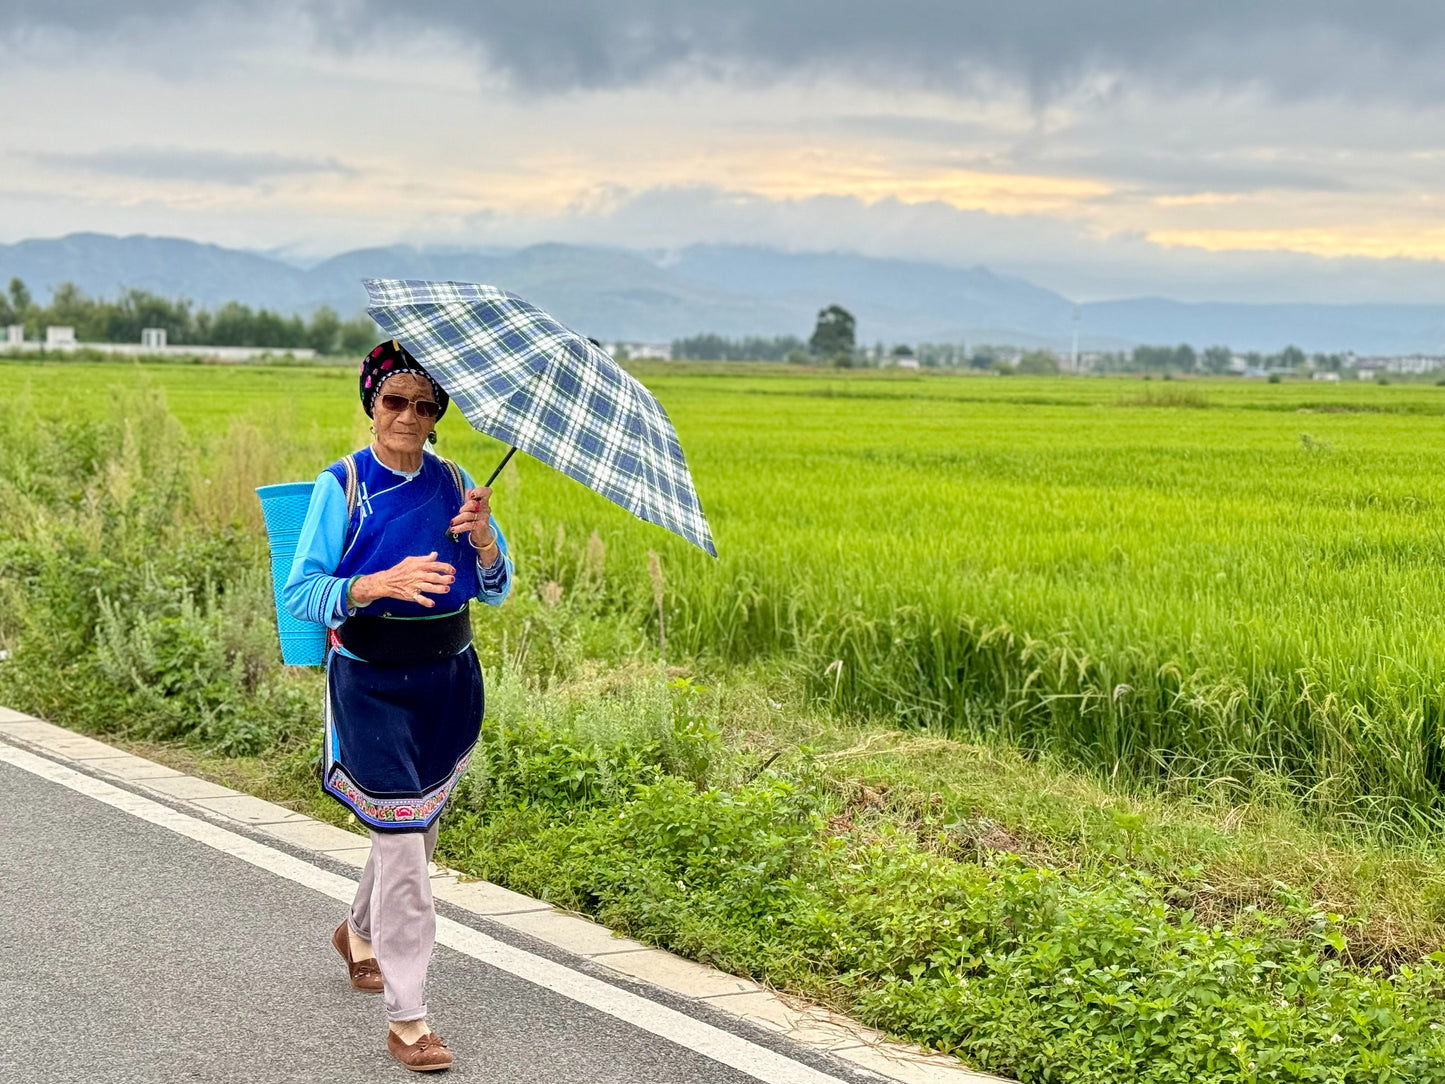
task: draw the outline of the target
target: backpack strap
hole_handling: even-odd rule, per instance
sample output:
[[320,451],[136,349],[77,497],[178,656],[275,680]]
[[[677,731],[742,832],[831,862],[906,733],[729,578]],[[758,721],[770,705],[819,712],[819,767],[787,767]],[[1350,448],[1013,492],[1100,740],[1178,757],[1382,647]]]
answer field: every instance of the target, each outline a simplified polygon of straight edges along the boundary
[[[444,457],[437,456],[441,463],[448,471],[451,476],[458,494],[459,502],[465,504],[465,487],[460,469],[455,463]],[[447,537],[454,541],[460,541],[460,536],[455,534],[448,527]]]
[[352,522],[359,500],[359,485],[357,464],[354,454],[347,454],[341,461],[345,475],[344,488],[347,512],[347,532],[343,550],[351,543]]
[[466,489],[460,469],[457,464],[448,459],[438,456],[441,462],[448,469],[458,493],[459,500],[464,501],[465,499]]

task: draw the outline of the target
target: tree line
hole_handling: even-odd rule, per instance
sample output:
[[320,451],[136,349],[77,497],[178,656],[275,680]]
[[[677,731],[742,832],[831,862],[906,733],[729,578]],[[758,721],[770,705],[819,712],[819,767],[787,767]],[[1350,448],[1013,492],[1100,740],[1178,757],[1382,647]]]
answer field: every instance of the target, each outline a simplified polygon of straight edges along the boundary
[[748,336],[734,339],[715,334],[701,334],[672,341],[672,357],[685,360],[764,361],[781,361],[807,351],[807,343],[795,336],[787,335],[770,337]]
[[1313,371],[1339,371],[1349,367],[1348,356],[1337,353],[1320,353],[1308,354],[1298,346],[1290,345],[1275,353],[1253,351],[1238,353],[1228,346],[1216,345],[1197,351],[1187,343],[1172,347],[1144,345],[1135,347],[1130,351],[1091,355],[1091,368],[1098,371],[1193,372],[1219,374],[1229,373],[1236,367],[1236,358],[1248,369],[1270,371],[1298,372]]
[[822,362],[847,367],[857,355],[855,337],[856,318],[841,306],[830,305],[819,312],[813,336],[806,342],[793,335],[767,337],[749,336],[734,339],[711,333],[673,340],[671,352],[673,358],[686,360],[767,361],[787,361],[797,364]]
[[[46,325],[74,326],[77,341],[84,342],[139,342],[143,328],[164,328],[170,344],[232,346],[272,349],[310,348],[323,355],[358,354],[372,348],[380,332],[364,314],[345,321],[330,307],[320,307],[306,318],[230,301],[211,311],[183,299],[169,299],[142,289],[128,289],[112,300],[91,297],[73,283],[61,283],[44,306],[36,301],[23,280],[14,278],[0,295],[0,325],[24,325],[26,339],[41,339]],[[926,367],[958,367],[1028,373],[1058,372],[1062,367],[1059,356],[1048,350],[1021,351],[1004,346],[924,343],[859,349],[854,316],[841,306],[831,305],[819,311],[813,335],[805,341],[793,335],[729,337],[705,333],[672,341],[672,357],[686,360],[771,361],[853,367],[910,359]],[[1198,350],[1186,343],[1175,346],[1141,345],[1131,350],[1089,354],[1087,367],[1094,371],[1115,371],[1228,373],[1236,366],[1238,356],[1248,368],[1273,371],[1340,370],[1349,365],[1341,354],[1308,354],[1293,344],[1274,354],[1251,352],[1241,355],[1221,344]]]
[[[1062,372],[1064,358],[1049,349],[1022,350],[1007,345],[938,343],[898,344],[888,350],[881,341],[871,349],[857,345],[855,317],[839,305],[830,305],[819,311],[813,335],[806,343],[793,336],[727,338],[713,333],[673,340],[672,356],[679,359],[783,361],[844,367],[872,366],[911,360],[924,367],[965,367],[980,370],[1038,374]],[[1307,353],[1293,344],[1274,354],[1254,351],[1239,354],[1226,345],[1215,345],[1199,350],[1186,343],[1175,346],[1141,345],[1127,351],[1089,352],[1084,359],[1090,371],[1227,374],[1242,365],[1247,369],[1277,372],[1340,371],[1350,366],[1349,356],[1337,353]]]
[[84,342],[139,342],[143,328],[165,328],[169,344],[239,346],[267,349],[311,348],[321,354],[360,354],[373,347],[379,334],[373,322],[363,315],[345,321],[331,308],[321,307],[305,318],[229,302],[213,310],[195,307],[189,300],[169,299],[141,289],[128,289],[112,300],[93,298],[72,283],[63,283],[54,290],[48,305],[38,304],[22,279],[12,277],[7,290],[0,294],[0,325],[24,325],[27,339],[41,339],[46,325],[74,326],[77,341]]

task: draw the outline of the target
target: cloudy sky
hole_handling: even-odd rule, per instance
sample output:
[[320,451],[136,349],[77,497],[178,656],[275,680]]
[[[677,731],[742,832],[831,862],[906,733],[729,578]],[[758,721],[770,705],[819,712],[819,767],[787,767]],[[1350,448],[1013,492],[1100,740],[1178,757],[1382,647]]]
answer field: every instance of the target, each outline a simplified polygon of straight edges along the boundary
[[1143,294],[1238,300],[1443,300],[1445,287],[1445,7],[1434,0],[987,0],[532,0],[442,0],[424,5],[374,0],[201,0],[7,0],[0,8],[0,241],[89,230],[181,236],[310,258],[371,244],[512,245],[556,239],[664,250],[703,240],[908,257],[1024,275],[1082,300]]

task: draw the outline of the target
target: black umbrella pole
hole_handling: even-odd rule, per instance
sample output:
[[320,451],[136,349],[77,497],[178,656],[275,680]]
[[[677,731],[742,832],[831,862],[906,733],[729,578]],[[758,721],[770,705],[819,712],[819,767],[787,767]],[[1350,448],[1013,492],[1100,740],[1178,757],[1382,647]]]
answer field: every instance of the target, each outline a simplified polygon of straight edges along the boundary
[[[514,445],[509,450],[487,480],[485,486],[489,488],[506,465],[515,453],[517,449]],[[448,529],[447,536],[454,543],[458,541],[460,536]]]
[[489,488],[517,450],[516,446],[512,446],[487,480],[485,486]]

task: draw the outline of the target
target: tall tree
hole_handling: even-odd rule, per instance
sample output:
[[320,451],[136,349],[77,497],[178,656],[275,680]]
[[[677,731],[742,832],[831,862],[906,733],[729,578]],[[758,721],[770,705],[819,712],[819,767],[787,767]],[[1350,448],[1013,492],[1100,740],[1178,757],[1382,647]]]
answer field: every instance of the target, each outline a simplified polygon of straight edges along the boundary
[[1203,368],[1209,372],[1217,374],[1221,374],[1229,372],[1233,356],[1232,350],[1228,346],[1216,345],[1207,348],[1202,352],[1201,359]]
[[835,303],[826,307],[819,312],[815,329],[808,345],[813,354],[822,357],[831,357],[842,354],[851,356],[855,348],[856,321],[852,314]]
[[1278,356],[1280,367],[1292,370],[1302,369],[1307,364],[1307,357],[1300,347],[1293,345],[1288,345]]
[[11,308],[22,318],[31,305],[32,300],[30,292],[23,281],[17,277],[13,277],[8,285]]
[[335,354],[340,352],[341,321],[335,311],[327,306],[321,306],[312,315],[310,324],[305,333],[307,345],[321,354]]

